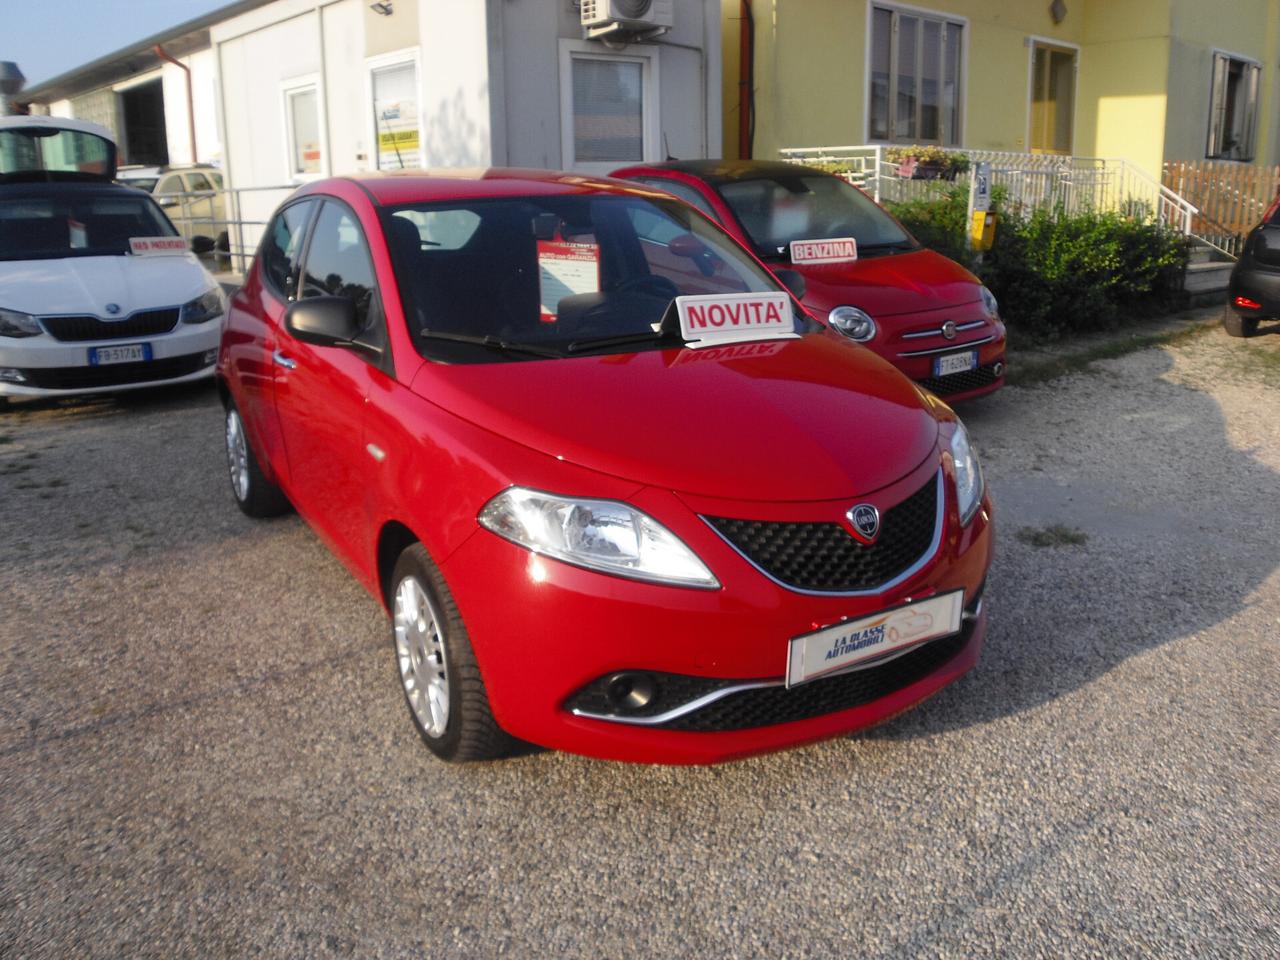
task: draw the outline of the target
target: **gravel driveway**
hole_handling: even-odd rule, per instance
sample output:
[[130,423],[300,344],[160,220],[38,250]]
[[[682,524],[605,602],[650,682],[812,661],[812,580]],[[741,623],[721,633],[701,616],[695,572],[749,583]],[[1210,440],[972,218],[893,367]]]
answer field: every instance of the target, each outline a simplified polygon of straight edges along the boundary
[[922,707],[866,735],[712,769],[644,768],[539,752],[497,764],[451,768],[433,760],[414,734],[396,685],[387,625],[379,608],[296,517],[256,524],[237,513],[225,484],[217,397],[208,388],[0,413],[0,599],[0,957],[238,955],[674,957],[1279,956],[1280,863],[1280,334],[1232,342],[1215,329],[1172,348],[1144,350],[1039,387],[1012,388],[962,411],[980,447],[996,499],[1001,541],[989,591],[992,630],[978,669]]

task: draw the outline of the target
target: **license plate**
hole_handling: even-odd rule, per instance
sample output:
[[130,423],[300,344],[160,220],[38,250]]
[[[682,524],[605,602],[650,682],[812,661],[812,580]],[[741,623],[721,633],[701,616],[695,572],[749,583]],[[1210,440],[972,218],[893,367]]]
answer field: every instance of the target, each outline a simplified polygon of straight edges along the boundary
[[964,592],[960,590],[883,611],[855,620],[845,621],[792,639],[789,646],[787,686],[793,686],[848,669],[855,665],[883,659],[890,654],[932,639],[956,634],[962,625]]
[[937,357],[934,362],[934,376],[944,376],[957,373],[970,372],[978,367],[978,351],[967,351],[962,353],[950,354]]
[[88,361],[90,365],[95,366],[133,362],[148,361],[152,359],[151,345],[147,343],[113,345],[106,347],[88,348]]

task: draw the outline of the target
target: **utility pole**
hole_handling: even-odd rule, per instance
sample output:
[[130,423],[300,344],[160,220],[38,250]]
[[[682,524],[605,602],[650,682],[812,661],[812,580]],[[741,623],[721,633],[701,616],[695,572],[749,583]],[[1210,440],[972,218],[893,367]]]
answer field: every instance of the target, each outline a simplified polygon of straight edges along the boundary
[[14,112],[10,102],[11,98],[21,90],[25,83],[25,78],[15,62],[8,61],[0,61],[0,116],[7,116]]

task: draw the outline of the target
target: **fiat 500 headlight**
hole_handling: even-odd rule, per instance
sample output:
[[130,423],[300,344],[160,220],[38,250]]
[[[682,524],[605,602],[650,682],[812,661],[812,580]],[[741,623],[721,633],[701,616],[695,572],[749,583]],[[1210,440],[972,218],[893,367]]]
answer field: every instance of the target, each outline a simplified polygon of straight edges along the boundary
[[828,321],[831,326],[843,334],[858,342],[868,342],[876,336],[877,328],[874,319],[864,311],[856,307],[850,306],[838,306],[829,312]]
[[34,336],[41,334],[41,329],[34,317],[24,313],[0,308],[0,336],[16,338],[22,338]]
[[189,324],[198,324],[210,321],[222,315],[226,309],[226,298],[220,287],[213,287],[200,296],[184,304],[181,309],[181,322]]
[[644,513],[619,501],[567,498],[515,486],[494,497],[480,512],[478,519],[483,527],[533,552],[609,574],[643,580],[710,589],[719,588],[718,580],[692,551],[662,525]]
[[998,302],[994,294],[984,285],[980,287],[980,295],[984,308],[991,319],[998,319],[999,315]]
[[950,442],[950,450],[953,461],[961,524],[965,525],[970,521],[980,505],[984,490],[984,481],[977,456],[971,446],[965,427],[957,421]]

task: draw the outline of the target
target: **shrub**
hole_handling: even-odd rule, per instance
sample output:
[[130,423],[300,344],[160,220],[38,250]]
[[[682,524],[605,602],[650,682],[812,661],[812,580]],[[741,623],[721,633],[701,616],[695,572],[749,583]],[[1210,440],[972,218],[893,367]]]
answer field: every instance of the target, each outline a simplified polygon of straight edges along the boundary
[[[1042,339],[1110,328],[1126,320],[1165,310],[1176,295],[1187,258],[1185,238],[1145,219],[1130,218],[1115,212],[1088,211],[1071,215],[1039,208],[1026,216],[1001,214],[993,249],[975,264],[967,248],[967,191],[955,187],[942,198],[888,205],[923,244],[962,263],[967,263],[1000,300],[1002,317],[1011,329]],[[993,207],[999,214],[1005,196],[998,190],[993,193]]]

